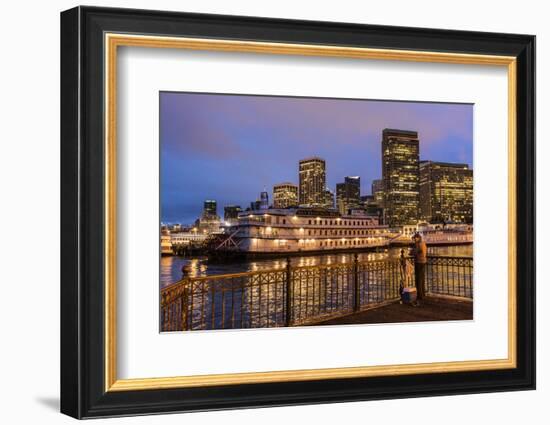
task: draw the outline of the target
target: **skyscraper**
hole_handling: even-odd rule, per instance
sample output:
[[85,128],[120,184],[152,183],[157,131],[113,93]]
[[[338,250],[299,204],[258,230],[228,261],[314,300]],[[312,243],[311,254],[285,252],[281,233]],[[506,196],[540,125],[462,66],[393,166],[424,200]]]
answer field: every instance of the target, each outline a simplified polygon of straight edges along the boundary
[[299,204],[303,206],[323,206],[325,202],[326,174],[326,165],[325,160],[317,157],[304,159],[299,161]]
[[201,233],[210,233],[214,232],[218,230],[220,225],[220,218],[217,214],[217,202],[214,200],[205,200],[202,215],[195,223]]
[[217,202],[214,200],[205,200],[204,202],[203,213],[203,217],[213,217],[217,216]]
[[384,184],[384,205],[386,209],[386,221],[391,226],[410,224],[415,224],[419,217],[419,141],[417,132],[404,130],[384,129],[382,136],[382,177]]
[[420,204],[421,218],[430,222],[440,222],[447,221],[472,223],[473,219],[473,170],[469,169],[468,164],[421,161],[419,166],[420,174]]
[[335,196],[333,192],[330,189],[326,188],[324,194],[325,192],[325,200],[324,207],[330,209],[334,209],[335,207]]
[[256,201],[252,201],[249,208],[254,211],[262,209],[261,208],[261,200],[257,199]]
[[261,192],[260,197],[260,209],[268,209],[269,207],[269,199],[268,192],[264,190],[264,191]]
[[338,209],[341,214],[348,214],[349,209],[356,208],[360,206],[360,176],[346,176],[344,183],[337,184],[336,189],[336,201]]
[[224,207],[224,221],[229,222],[237,222],[238,218],[238,214],[242,211],[241,207],[237,205],[228,205]]
[[274,208],[286,208],[296,206],[298,206],[298,186],[292,183],[285,182],[274,185],[273,190],[273,204]]
[[371,193],[374,198],[374,200],[378,205],[379,207],[383,207],[384,201],[384,181],[381,179],[377,179],[372,181],[371,188]]

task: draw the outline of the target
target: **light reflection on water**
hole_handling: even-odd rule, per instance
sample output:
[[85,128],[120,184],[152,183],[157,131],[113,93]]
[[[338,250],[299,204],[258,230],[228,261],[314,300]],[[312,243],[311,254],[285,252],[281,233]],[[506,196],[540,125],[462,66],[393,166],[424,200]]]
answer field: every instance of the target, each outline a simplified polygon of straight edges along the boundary
[[[161,258],[160,265],[160,288],[182,279],[182,270],[184,266],[188,277],[192,277],[265,270],[280,269],[286,267],[286,258],[262,259],[231,263],[209,263],[207,257],[203,256],[193,257],[166,256]],[[353,254],[347,253],[312,256],[291,257],[291,265],[296,267],[337,264],[344,264],[353,260]],[[470,245],[443,246],[439,247],[431,246],[428,249],[429,254],[448,256],[472,256],[474,246]],[[360,253],[358,257],[359,261],[378,260],[389,258],[394,258],[400,255],[401,248],[396,247],[380,252],[370,252]]]

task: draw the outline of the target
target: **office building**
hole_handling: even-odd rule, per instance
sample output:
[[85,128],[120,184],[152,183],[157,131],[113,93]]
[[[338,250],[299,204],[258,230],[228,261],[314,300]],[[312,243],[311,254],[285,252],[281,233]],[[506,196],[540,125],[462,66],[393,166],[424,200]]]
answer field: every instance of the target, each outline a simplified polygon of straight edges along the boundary
[[261,192],[260,197],[260,208],[261,210],[265,210],[269,208],[269,199],[268,192],[264,190],[264,191]]
[[325,193],[325,202],[324,207],[328,209],[334,209],[335,207],[335,196],[333,192],[330,189],[326,188]]
[[203,217],[213,217],[217,216],[217,202],[214,200],[205,200],[204,202],[203,213]]
[[384,203],[384,181],[381,179],[377,179],[372,181],[371,188],[371,193],[374,198],[374,202],[380,207],[383,207]]
[[224,207],[224,221],[227,222],[232,223],[237,222],[238,218],[238,214],[242,211],[241,207],[237,205],[228,205]]
[[292,183],[285,182],[274,185],[273,190],[273,208],[285,208],[294,207],[298,206],[298,186]]
[[385,219],[390,226],[398,226],[410,224],[416,224],[419,218],[419,141],[417,132],[404,130],[384,129],[382,136],[382,177],[384,188]]
[[349,176],[345,178],[344,183],[340,183],[336,185],[336,199],[337,207],[341,215],[342,214],[347,214],[350,209],[358,208],[360,205],[360,176]]
[[325,202],[326,178],[326,165],[325,160],[317,157],[304,159],[299,161],[299,204],[302,206],[308,206],[317,207],[324,206]]
[[421,218],[431,223],[446,222],[473,223],[473,170],[469,168],[467,164],[438,162],[432,161],[421,161],[419,166],[420,174],[420,194],[419,192]]

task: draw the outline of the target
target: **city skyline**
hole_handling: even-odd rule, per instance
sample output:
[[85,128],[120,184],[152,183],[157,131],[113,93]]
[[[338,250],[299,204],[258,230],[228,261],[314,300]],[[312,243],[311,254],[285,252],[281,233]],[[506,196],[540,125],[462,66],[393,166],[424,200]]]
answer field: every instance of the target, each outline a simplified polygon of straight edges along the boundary
[[360,176],[360,195],[370,195],[372,181],[381,178],[381,141],[383,128],[401,128],[417,132],[420,140],[420,160],[464,163],[472,168],[472,105],[359,100],[173,93],[162,93],[161,98],[161,222],[191,223],[201,214],[204,200],[213,199],[217,201],[219,215],[223,215],[224,205],[238,205],[245,209],[255,200],[264,189],[269,193],[271,205],[274,185],[285,182],[299,185],[298,161],[305,158],[317,156],[326,160],[326,187],[336,194],[336,184],[342,183],[347,176]]

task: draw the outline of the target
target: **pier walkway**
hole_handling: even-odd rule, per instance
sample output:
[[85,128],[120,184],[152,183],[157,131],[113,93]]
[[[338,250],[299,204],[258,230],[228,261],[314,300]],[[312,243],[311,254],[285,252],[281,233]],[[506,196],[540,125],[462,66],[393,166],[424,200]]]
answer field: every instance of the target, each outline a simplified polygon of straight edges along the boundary
[[335,325],[358,324],[394,323],[451,320],[473,320],[473,302],[470,300],[463,300],[430,296],[423,300],[418,307],[397,302],[393,302],[356,313],[352,313],[344,316],[314,323],[311,325]]

